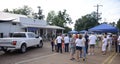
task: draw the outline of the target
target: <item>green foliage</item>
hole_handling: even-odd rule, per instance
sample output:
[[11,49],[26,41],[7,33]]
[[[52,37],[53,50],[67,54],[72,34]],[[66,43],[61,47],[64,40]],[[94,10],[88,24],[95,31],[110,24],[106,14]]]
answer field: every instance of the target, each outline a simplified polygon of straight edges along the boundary
[[[11,11],[7,10],[9,9],[4,9],[3,12],[7,12],[16,14],[20,14],[25,15],[32,18],[37,19],[41,19],[39,20],[44,19],[44,15],[42,15],[42,10],[40,6],[38,6],[38,13],[36,13],[32,12],[32,8],[29,7],[25,5],[26,6],[24,6],[21,8],[16,8]],[[32,14],[32,15],[31,16],[31,14]]]
[[116,26],[115,22],[108,23],[111,24],[109,25]]
[[8,8],[7,8],[2,11],[4,12],[9,12]]
[[88,30],[88,29],[93,27],[99,24],[99,22],[97,20],[97,16],[94,11],[93,13],[85,15],[86,16],[82,16],[82,18],[80,18],[77,20],[76,21],[74,28],[75,26],[75,30],[79,31],[82,30]]
[[22,8],[18,8],[14,9],[11,11],[7,10],[9,9],[5,9],[2,11],[7,12],[18,14],[26,15],[30,15],[30,14],[32,10],[31,8],[27,6],[23,6]]
[[108,24],[108,22],[102,22],[104,23],[100,23],[103,24]]
[[82,20],[83,19],[78,18],[80,19],[76,20],[75,26],[74,26],[76,31],[77,30],[80,31],[78,30],[83,30],[84,28],[83,29],[84,23]]
[[42,10],[40,6],[38,6],[38,19],[44,19],[44,15],[42,14]]
[[48,14],[47,19],[47,21],[49,24],[58,26],[65,27],[66,24],[72,24],[72,21],[68,14],[67,15],[66,10],[62,11],[64,12],[60,11],[59,10],[58,14],[54,14],[56,13],[54,11],[50,11]]
[[53,25],[53,20],[55,17],[56,16],[54,11],[50,11],[48,14],[47,19],[48,24],[52,25],[51,24]]
[[62,11],[64,12],[60,11],[59,10],[58,14],[54,14],[56,13],[54,11],[50,11],[48,14],[47,19],[48,24],[52,25],[61,26],[59,27],[64,27],[65,28],[65,32],[67,32],[67,30],[72,30],[70,28],[66,27],[66,24],[72,24],[72,21],[68,14],[67,15],[66,10]]
[[72,29],[68,27],[63,27],[65,28],[64,33],[69,33],[67,32],[72,30]]
[[118,27],[120,31],[120,18],[117,22],[117,29]]

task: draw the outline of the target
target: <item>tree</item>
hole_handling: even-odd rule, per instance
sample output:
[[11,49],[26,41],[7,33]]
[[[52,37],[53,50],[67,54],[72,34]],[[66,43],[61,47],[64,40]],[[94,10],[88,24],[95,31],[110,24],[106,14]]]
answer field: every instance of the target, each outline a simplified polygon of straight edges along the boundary
[[41,19],[39,20],[44,19],[44,15],[42,14],[42,10],[40,6],[38,6],[38,13],[36,13],[32,12],[32,8],[29,7],[25,5],[21,8],[16,8],[11,11],[7,10],[9,9],[4,9],[3,12],[7,12],[16,14],[20,14],[25,15],[32,18],[37,19]]
[[58,26],[65,27],[66,24],[72,24],[72,21],[68,14],[67,15],[66,10],[62,11],[64,12],[60,11],[59,11],[57,16],[56,16],[58,20],[59,21],[56,21]]
[[47,19],[46,19],[48,24],[52,25],[51,24],[53,25],[54,23],[53,24],[53,19],[54,19],[56,15],[55,16],[55,11],[50,11],[48,14]]
[[8,8],[7,8],[2,11],[4,12],[9,12]]
[[84,29],[83,25],[84,27],[84,23],[80,17],[77,21],[76,19],[75,27],[74,25],[76,31],[77,30],[80,31],[78,30],[83,30]]
[[117,29],[118,27],[120,31],[120,18],[117,22]]
[[67,15],[66,10],[62,11],[64,12],[60,11],[59,10],[58,14],[54,14],[56,13],[54,11],[50,11],[48,14],[47,19],[48,23],[51,23],[49,24],[54,25],[64,27],[64,25],[68,24],[72,24],[72,21],[68,14]]
[[[62,11],[64,12],[60,11],[59,10],[58,14],[54,14],[56,13],[54,11],[50,11],[48,14],[47,18],[48,24],[59,26],[65,28],[65,30],[69,29],[67,28],[71,29],[68,27],[66,27],[66,24],[72,24],[72,21],[70,17],[66,12],[66,10]],[[66,32],[68,31],[64,31]]]
[[104,23],[100,23],[103,24],[108,24],[108,22],[102,22]]
[[97,16],[95,12],[90,13],[92,14],[88,14],[84,16],[83,15],[81,19],[80,17],[78,20],[77,19],[74,27],[76,28],[74,29],[78,31],[83,30],[88,30],[88,29],[93,27],[99,24],[99,22],[97,20]]
[[116,26],[115,22],[108,23],[111,24],[109,25]]
[[40,6],[38,6],[38,19],[41,19],[39,20],[44,19],[44,15],[42,14],[42,10]]
[[69,33],[67,32],[72,30],[72,29],[68,27],[63,27],[65,28],[64,33]]
[[7,10],[9,9],[4,9],[3,12],[8,12],[16,14],[29,15],[30,15],[30,14],[32,11],[33,10],[29,7],[25,5],[26,6],[24,6],[21,8],[16,8],[11,11]]

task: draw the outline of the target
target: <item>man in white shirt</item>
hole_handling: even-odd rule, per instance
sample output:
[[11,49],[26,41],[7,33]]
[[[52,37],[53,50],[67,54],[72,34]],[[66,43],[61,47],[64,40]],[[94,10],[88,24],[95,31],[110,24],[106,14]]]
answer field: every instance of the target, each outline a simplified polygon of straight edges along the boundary
[[65,48],[65,52],[69,52],[69,44],[70,38],[66,35],[65,34],[64,40]]
[[61,34],[59,34],[56,39],[58,49],[57,50],[58,53],[60,49],[61,54],[62,52],[62,38]]
[[89,38],[89,42],[90,48],[89,55],[92,55],[90,54],[94,55],[94,50],[97,38],[94,34],[95,33],[92,33]]

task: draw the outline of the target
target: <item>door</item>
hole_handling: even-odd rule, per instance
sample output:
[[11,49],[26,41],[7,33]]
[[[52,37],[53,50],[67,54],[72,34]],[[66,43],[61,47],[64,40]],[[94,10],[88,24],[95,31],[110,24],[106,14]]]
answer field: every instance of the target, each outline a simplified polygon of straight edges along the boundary
[[38,44],[39,38],[36,38],[36,35],[33,33],[28,33],[28,35],[31,47],[32,46]]

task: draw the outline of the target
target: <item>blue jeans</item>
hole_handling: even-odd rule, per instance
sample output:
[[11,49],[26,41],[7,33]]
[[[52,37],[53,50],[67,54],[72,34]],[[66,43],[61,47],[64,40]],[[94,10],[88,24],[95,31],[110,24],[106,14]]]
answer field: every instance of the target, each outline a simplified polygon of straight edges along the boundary
[[120,45],[118,45],[118,51],[120,54]]
[[83,55],[85,59],[86,57],[86,47],[83,47]]
[[80,57],[82,57],[86,58],[86,47],[82,47],[83,51],[81,55],[80,53]]

